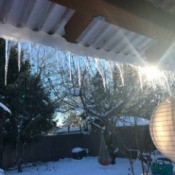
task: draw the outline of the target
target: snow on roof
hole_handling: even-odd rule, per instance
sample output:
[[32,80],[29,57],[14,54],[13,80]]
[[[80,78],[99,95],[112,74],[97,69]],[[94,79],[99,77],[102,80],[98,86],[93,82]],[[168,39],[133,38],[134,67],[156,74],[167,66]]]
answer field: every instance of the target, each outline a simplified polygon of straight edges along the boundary
[[[65,26],[71,22],[72,17],[74,17],[75,12],[74,8],[69,8],[59,4],[46,0],[1,0],[0,3],[0,36],[10,40],[16,40],[22,42],[28,41],[34,43],[42,44],[53,47],[60,50],[65,50],[71,52],[76,55],[87,56],[98,58],[103,58],[107,60],[113,60],[119,62],[133,64],[139,66],[144,66],[146,62],[149,62],[146,55],[157,43],[155,34],[150,35],[151,32],[146,33],[141,30],[138,30],[137,26],[133,28],[133,22],[123,25],[126,21],[121,21],[120,17],[117,17],[119,21],[118,25],[107,22],[104,16],[97,15],[76,39],[72,44],[65,39],[66,34],[65,30]],[[158,63],[160,65],[168,70],[174,70],[175,64],[173,59],[174,49],[169,49],[168,53],[164,55],[164,60]],[[158,6],[169,12],[172,11],[172,4],[173,0],[169,0],[168,7],[162,1],[158,3]],[[152,26],[152,20],[148,23],[143,19],[130,15],[126,12],[132,19],[138,19],[135,22],[142,25],[149,24]],[[153,28],[160,27],[156,24],[153,24]],[[170,24],[166,30],[169,31]],[[164,31],[165,27],[159,30]],[[118,12],[122,15],[124,13]],[[151,2],[156,0],[150,0]],[[174,14],[174,11],[170,14]]]
[[116,126],[120,127],[121,126],[133,126],[137,125],[141,126],[145,125],[149,125],[149,120],[139,117],[129,116],[121,116],[117,122],[116,121]]
[[6,106],[2,103],[0,101],[0,107],[5,111],[11,114],[11,110]]
[[[67,133],[68,131],[68,127],[62,127],[64,128],[59,128],[56,132],[57,134],[62,133]],[[80,131],[80,127],[70,127],[69,130],[71,132],[79,132]]]
[[[106,22],[103,18],[99,17],[94,18],[90,24],[82,34],[76,39],[76,43],[70,43],[64,38],[65,34],[65,26],[74,14],[75,10],[51,2],[47,0],[41,0],[23,1],[15,0],[11,1],[1,0],[0,8],[6,10],[1,12],[1,18],[3,21],[0,25],[0,35],[5,38],[9,40],[16,40],[22,42],[30,41],[29,42],[42,44],[56,48],[56,49],[69,51],[76,55],[89,56],[99,58],[109,59],[114,60],[120,62],[131,63],[137,65],[143,65],[143,63],[137,55],[141,55],[143,59],[145,56],[145,52],[155,44],[155,41],[151,38],[134,32]],[[99,31],[103,31],[99,35]]]

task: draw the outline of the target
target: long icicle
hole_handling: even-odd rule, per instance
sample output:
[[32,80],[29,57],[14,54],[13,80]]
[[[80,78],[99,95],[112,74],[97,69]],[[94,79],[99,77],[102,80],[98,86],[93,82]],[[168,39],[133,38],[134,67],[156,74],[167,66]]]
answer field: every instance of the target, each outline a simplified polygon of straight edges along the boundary
[[68,56],[69,66],[69,73],[70,81],[72,81],[72,70],[71,63],[72,57],[71,52],[68,52]]
[[55,56],[57,60],[58,65],[57,63],[58,66],[57,66],[59,70],[60,68],[61,67],[59,62],[60,60],[60,56],[59,51],[56,51],[56,55]]
[[104,77],[101,69],[100,68],[98,63],[99,59],[98,58],[94,58],[95,63],[96,67],[102,78],[104,88],[106,91],[106,84],[105,77]]
[[86,70],[89,71],[90,71],[90,57],[85,57],[85,62]]
[[80,63],[78,59],[78,82],[80,88],[81,86],[81,74]]
[[141,89],[143,92],[143,84],[141,72],[140,68],[138,66],[138,73],[140,84]]
[[21,44],[22,43],[18,42],[18,71],[20,71],[21,67]]
[[116,65],[119,71],[121,80],[122,86],[124,86],[124,82],[123,71],[123,67],[121,67],[121,64],[123,63],[116,63]]
[[28,43],[29,53],[29,60],[31,64],[32,58],[32,48],[31,43]]
[[[84,64],[85,62],[85,67],[86,71],[91,72],[90,67],[90,57],[85,57],[84,62],[85,60]],[[88,76],[88,80],[90,80],[90,76]]]
[[[107,64],[109,69],[110,80],[113,80],[113,73],[112,62],[110,61],[106,61]],[[109,80],[109,82],[110,82],[110,81]]]
[[86,69],[88,70],[89,66],[87,58],[88,60],[88,57],[87,57],[86,56],[84,60]]
[[5,87],[7,84],[7,78],[8,68],[9,56],[9,52],[8,54],[9,50],[9,42],[7,39],[5,42],[5,78],[4,76],[5,82]]
[[112,64],[112,62],[110,61],[106,61],[107,65],[108,65],[111,78],[113,77]]

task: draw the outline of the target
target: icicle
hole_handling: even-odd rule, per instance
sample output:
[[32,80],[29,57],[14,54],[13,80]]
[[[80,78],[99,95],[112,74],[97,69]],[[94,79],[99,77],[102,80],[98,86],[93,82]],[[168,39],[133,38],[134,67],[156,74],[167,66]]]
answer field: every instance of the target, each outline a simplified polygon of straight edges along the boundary
[[80,87],[81,85],[81,72],[79,60],[78,61],[78,83]]
[[34,59],[36,71],[37,75],[39,72],[39,67],[40,53],[40,45],[38,44],[35,45],[36,51],[36,55],[38,56],[35,56],[35,61]]
[[62,60],[61,58],[60,58],[63,51],[59,52],[61,51],[57,51],[56,54],[57,61],[58,65],[58,69],[62,70],[63,68],[61,59]]
[[59,51],[56,51],[55,55],[56,54],[55,56],[58,64],[58,66],[60,66],[59,59]]
[[[60,61],[61,61],[60,65],[62,70],[67,71],[67,68],[65,63],[66,57],[67,56],[65,52],[65,51],[60,52],[63,54],[60,55],[61,57]],[[61,55],[62,55],[63,56],[61,56]]]
[[[105,70],[107,77],[106,81],[107,87],[109,84],[109,87],[112,80],[113,82],[113,71],[112,62],[110,61],[105,61],[105,64],[108,66],[104,67],[107,69]],[[103,64],[102,63],[102,65],[103,65]],[[106,76],[105,75],[105,77],[106,77]]]
[[94,58],[95,63],[96,67],[102,78],[104,88],[106,91],[106,81],[104,76],[103,75],[102,69],[101,71],[99,64],[98,66],[98,63],[99,59],[98,58]]
[[85,65],[87,70],[89,70],[89,60],[88,59],[90,58],[86,57],[85,58]]
[[32,58],[32,48],[31,43],[28,43],[29,55],[29,60],[31,64]]
[[170,89],[166,75],[165,71],[161,71],[160,74],[161,74],[159,78],[159,81],[162,86],[167,87],[165,88],[169,90]]
[[92,68],[90,64],[92,64],[89,62],[93,59],[90,57],[86,57],[85,62],[85,66],[87,71],[92,72],[93,72]]
[[8,69],[9,55],[9,42],[7,39],[5,42],[5,78],[4,76],[5,80],[5,87],[7,84],[7,77]]
[[172,94],[171,89],[167,78],[164,71],[163,73],[162,71],[162,76],[164,80],[165,86],[165,90],[166,88],[171,96]]
[[20,71],[21,67],[21,44],[22,43],[18,42],[18,71]]
[[108,65],[111,78],[113,78],[112,69],[112,65],[111,61],[106,61],[106,62]]
[[138,66],[138,73],[140,85],[142,92],[143,90],[143,84],[141,72],[140,68]]
[[124,86],[124,82],[123,73],[123,65],[120,63],[116,63],[116,67],[118,68],[121,80],[122,86]]
[[71,60],[72,59],[71,55],[72,57],[71,52],[68,52],[68,56],[69,66],[69,71],[70,81],[72,81],[72,73]]

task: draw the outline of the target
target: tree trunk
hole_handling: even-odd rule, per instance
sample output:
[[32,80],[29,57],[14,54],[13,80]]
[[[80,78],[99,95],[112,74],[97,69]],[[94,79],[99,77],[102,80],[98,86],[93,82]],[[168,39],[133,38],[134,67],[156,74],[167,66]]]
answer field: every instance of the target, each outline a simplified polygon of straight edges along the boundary
[[19,140],[17,140],[16,152],[16,156],[17,166],[18,172],[22,172],[22,147],[23,149],[22,142]]
[[0,168],[3,168],[3,117],[4,113],[0,111]]
[[79,125],[80,131],[80,133],[82,133],[82,129],[81,125]]
[[104,124],[105,124],[104,138],[105,142],[105,143],[107,147],[109,154],[111,158],[112,159],[111,164],[115,164],[116,163],[115,160],[115,152],[114,154],[115,146],[113,142],[112,135],[113,130],[112,132],[111,127],[111,126],[109,122],[107,121],[106,120]]

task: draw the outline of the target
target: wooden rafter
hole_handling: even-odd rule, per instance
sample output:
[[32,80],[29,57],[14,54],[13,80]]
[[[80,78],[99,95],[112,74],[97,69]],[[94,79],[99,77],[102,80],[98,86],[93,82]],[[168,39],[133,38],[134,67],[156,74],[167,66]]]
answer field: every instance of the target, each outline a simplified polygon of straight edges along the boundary
[[103,16],[107,22],[117,25],[121,27],[140,34],[147,36],[156,40],[157,44],[147,52],[147,56],[152,59],[153,57],[158,58],[156,57],[161,57],[164,53],[170,46],[175,39],[175,33],[174,35],[175,27],[174,18],[169,14],[160,9],[155,7],[149,2],[145,0],[86,0],[50,0],[53,2],[58,3],[62,5],[75,10],[76,12],[70,20],[65,27],[66,35],[66,39],[71,42],[76,42],[76,40],[85,29],[89,25],[93,18],[99,16]]

